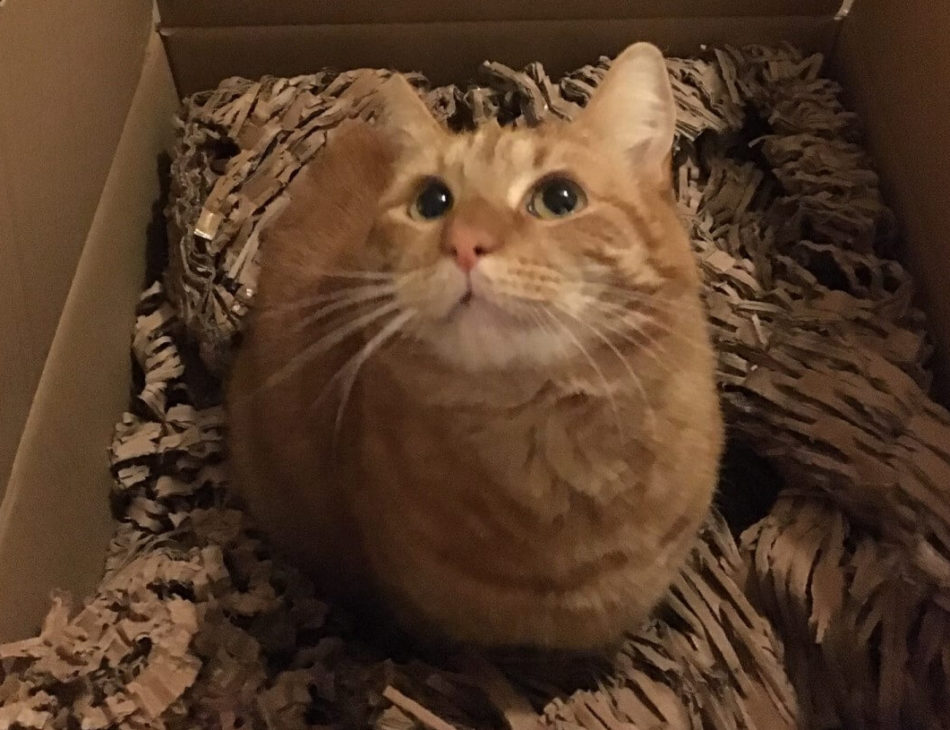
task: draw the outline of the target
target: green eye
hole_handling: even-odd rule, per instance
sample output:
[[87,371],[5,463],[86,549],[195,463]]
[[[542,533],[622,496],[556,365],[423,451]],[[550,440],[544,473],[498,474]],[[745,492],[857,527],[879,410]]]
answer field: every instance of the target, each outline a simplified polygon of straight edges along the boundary
[[409,209],[411,217],[421,220],[430,220],[437,219],[443,216],[451,209],[453,202],[453,196],[446,184],[441,179],[431,178],[424,182],[416,198]]
[[530,196],[527,207],[529,213],[539,218],[546,219],[563,218],[583,208],[586,203],[586,197],[582,189],[570,179],[563,177],[553,177],[544,180],[538,184]]

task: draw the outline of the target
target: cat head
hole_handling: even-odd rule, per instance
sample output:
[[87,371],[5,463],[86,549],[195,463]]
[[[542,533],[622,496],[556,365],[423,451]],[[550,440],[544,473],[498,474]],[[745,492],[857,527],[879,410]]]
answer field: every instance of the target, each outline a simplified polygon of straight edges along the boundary
[[470,133],[452,134],[438,123],[403,77],[394,76],[384,84],[378,125],[396,150],[391,180],[379,199],[379,209],[361,267],[390,277],[396,302],[405,319],[403,332],[452,365],[470,371],[511,367],[546,367],[560,360],[576,359],[586,344],[618,337],[610,331],[637,313],[647,319],[661,315],[685,289],[694,295],[695,269],[671,193],[670,160],[675,121],[674,102],[664,59],[656,47],[642,43],[631,46],[615,60],[587,106],[571,122],[551,121],[534,128],[501,128],[494,121]]

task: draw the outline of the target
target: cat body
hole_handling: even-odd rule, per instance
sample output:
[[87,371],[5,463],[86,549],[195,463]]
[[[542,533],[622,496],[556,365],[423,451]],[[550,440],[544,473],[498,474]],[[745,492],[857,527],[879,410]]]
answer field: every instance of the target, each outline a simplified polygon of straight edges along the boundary
[[639,43],[620,56],[578,120],[505,130],[492,122],[469,134],[451,135],[437,124],[401,77],[387,81],[376,125],[350,122],[335,133],[324,152],[293,184],[291,205],[267,234],[255,317],[235,366],[229,392],[233,478],[253,513],[277,544],[314,572],[325,591],[380,600],[403,624],[416,631],[479,644],[588,649],[611,642],[648,616],[681,565],[711,502],[722,444],[722,425],[715,388],[714,359],[699,297],[699,276],[670,191],[669,156],[673,131],[673,102],[662,58],[655,48]]

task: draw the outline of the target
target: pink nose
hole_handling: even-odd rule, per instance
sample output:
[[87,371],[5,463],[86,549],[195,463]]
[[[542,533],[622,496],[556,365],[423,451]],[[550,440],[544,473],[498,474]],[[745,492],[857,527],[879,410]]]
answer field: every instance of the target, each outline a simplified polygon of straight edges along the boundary
[[488,231],[481,227],[459,220],[455,220],[450,223],[445,234],[445,247],[448,253],[453,253],[459,267],[466,272],[471,271],[477,264],[481,257],[498,248],[499,244],[498,239]]

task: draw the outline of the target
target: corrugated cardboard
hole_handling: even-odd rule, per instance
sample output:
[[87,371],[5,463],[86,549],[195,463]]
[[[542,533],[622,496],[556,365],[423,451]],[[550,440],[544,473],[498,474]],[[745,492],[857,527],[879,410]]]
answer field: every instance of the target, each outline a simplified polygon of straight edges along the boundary
[[0,10],[0,496],[7,479],[19,436],[90,225],[139,76],[151,18],[150,0],[48,0],[42,3],[8,2]]
[[257,26],[323,24],[428,22],[522,20],[581,20],[627,18],[668,18],[778,16],[834,16],[841,5],[841,0],[661,0],[634,2],[628,0],[553,0],[543,3],[526,0],[486,0],[471,4],[453,3],[442,0],[417,0],[399,3],[381,3],[376,0],[348,0],[342,3],[323,0],[283,0],[277,3],[260,0],[218,0],[212,3],[189,0],[158,0],[163,25],[168,27]]
[[[45,609],[48,590],[59,585],[81,592],[95,581],[108,532],[106,450],[109,429],[127,398],[127,331],[141,278],[144,229],[157,188],[154,163],[175,100],[164,62],[166,51],[173,65],[180,94],[213,85],[224,75],[297,74],[323,66],[389,65],[428,72],[436,80],[467,74],[486,56],[512,64],[540,58],[553,72],[614,52],[634,38],[650,38],[672,52],[687,52],[707,43],[789,40],[835,53],[835,67],[851,86],[857,106],[866,112],[870,138],[907,232],[907,255],[926,291],[944,354],[950,355],[950,297],[941,280],[947,270],[942,215],[946,207],[950,123],[946,95],[950,5],[913,0],[895,5],[887,0],[858,0],[850,18],[835,22],[838,0],[697,1],[505,3],[500,0],[469,6],[424,0],[412,3],[234,0],[213,3],[161,0],[164,51],[156,42],[142,65],[150,8],[147,1],[52,0],[42,5],[13,0],[0,8],[0,393],[0,480],[2,484],[81,250],[83,256],[30,419],[8,495],[0,508],[0,640],[29,633]],[[97,225],[86,239],[98,203]],[[113,156],[124,123],[123,141]]]
[[[95,585],[114,526],[107,506],[111,479],[106,451],[116,418],[126,408],[129,389],[129,335],[134,318],[134,308],[143,283],[145,234],[160,187],[155,159],[171,142],[171,128],[168,122],[178,105],[162,47],[154,35],[142,65],[138,66],[137,89],[126,112],[120,140],[114,152],[102,192],[37,392],[0,510],[0,640],[32,633],[48,607],[51,588],[62,588],[84,597]],[[33,280],[33,297],[46,291],[41,281]]]
[[560,74],[596,59],[600,55],[615,55],[634,39],[653,41],[670,55],[690,55],[700,51],[702,45],[792,42],[809,50],[831,51],[837,24],[831,16],[797,16],[603,18],[580,20],[505,20],[378,24],[374,23],[162,28],[178,89],[185,94],[214,86],[220,79],[234,74],[254,79],[264,74],[294,75],[328,66],[337,68],[390,67],[405,71],[421,71],[435,84],[470,78],[481,62],[489,58],[517,68],[540,58],[551,74]]
[[185,94],[211,86],[229,74],[255,78],[264,74],[293,75],[323,67],[386,67],[420,71],[437,84],[469,77],[486,57],[516,67],[540,59],[551,73],[559,74],[603,55],[616,54],[634,38],[653,41],[672,55],[696,53],[702,45],[791,42],[811,50],[832,51],[839,0],[807,0],[803,2],[735,0],[662,0],[634,3],[617,0],[537,3],[499,0],[469,5],[423,0],[418,2],[381,4],[367,0],[343,3],[292,1],[275,4],[259,0],[228,0],[211,4],[174,0],[161,0],[162,31],[179,90]]
[[889,203],[897,210],[905,237],[903,254],[922,291],[939,354],[937,387],[944,402],[950,402],[947,366],[950,362],[950,288],[946,285],[950,267],[950,231],[947,224],[947,212],[950,207],[950,83],[950,3],[925,0],[858,0],[843,29],[834,61],[836,69],[866,125],[869,145],[881,172]]

